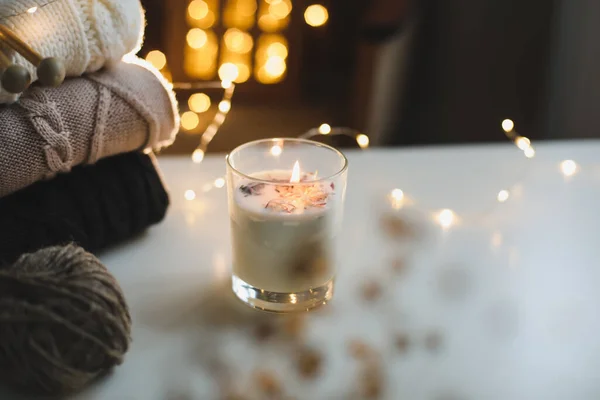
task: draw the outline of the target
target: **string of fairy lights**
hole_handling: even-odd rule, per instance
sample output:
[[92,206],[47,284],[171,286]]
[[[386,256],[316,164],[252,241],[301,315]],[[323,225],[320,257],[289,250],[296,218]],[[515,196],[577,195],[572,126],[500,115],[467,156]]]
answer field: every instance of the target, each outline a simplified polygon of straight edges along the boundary
[[[415,208],[427,215],[445,231],[468,219],[466,215],[460,215],[450,208],[438,209],[421,209],[417,200],[413,198],[400,188],[394,188],[386,195],[388,203],[392,210],[398,211],[408,207]],[[318,136],[341,135],[350,137],[355,139],[360,149],[367,149],[370,145],[368,136],[353,129],[342,127],[333,127],[325,123],[318,127],[314,128],[299,136],[300,138],[313,139]],[[500,124],[506,136],[522,153],[525,158],[532,159],[536,156],[536,151],[529,138],[521,135],[516,131],[514,121],[507,119]],[[559,165],[560,173],[566,178],[570,178],[580,170],[580,166],[571,159],[562,161]],[[502,204],[508,202],[520,184],[516,183],[512,186],[498,191],[494,199],[496,204]],[[222,176],[217,178],[211,183],[205,183],[201,188],[202,192],[206,193],[214,189],[221,189],[225,187],[226,179]],[[189,189],[184,192],[184,199],[192,201],[197,198],[195,190]],[[275,156],[280,155],[283,150],[279,145],[275,144],[269,152]]]
[[[203,90],[223,90],[223,95],[217,106],[217,111],[200,136],[199,144],[192,153],[191,158],[196,165],[202,162],[210,144],[225,121],[232,108],[232,100],[237,83],[244,83],[249,78],[249,69],[239,56],[250,52],[254,44],[252,38],[248,33],[236,28],[230,28],[224,33],[223,42],[225,50],[218,71],[219,81],[210,81],[173,83],[165,54],[159,50],[152,50],[145,57],[146,62],[156,68],[175,90],[195,91],[187,100],[189,110],[182,112],[180,118],[182,130],[191,132],[201,124],[200,115],[211,109],[211,99]],[[256,51],[256,64],[255,77],[258,82],[268,84],[276,83],[283,79],[286,68],[285,60],[288,52],[286,39],[273,33],[287,26],[293,0],[258,0],[263,6],[257,7],[256,0],[233,0],[229,3],[232,7],[223,17],[240,25],[243,18],[258,18],[259,28],[269,33],[262,42],[263,48]],[[195,50],[202,50],[214,35],[211,28],[215,21],[214,7],[216,3],[212,0],[190,0],[187,10],[187,19],[192,27],[186,36],[186,47]],[[324,123],[298,136],[307,139],[313,139],[320,136],[333,136],[340,135],[353,138],[360,149],[367,149],[371,142],[367,135],[350,128],[334,127]],[[536,157],[536,151],[529,138],[518,133],[512,120],[507,118],[500,124],[507,138],[529,159]],[[319,4],[311,4],[304,10],[304,21],[311,27],[322,27],[329,19],[327,8]],[[445,231],[465,218],[450,208],[438,210],[425,210]],[[417,202],[400,188],[393,188],[386,197],[392,209],[399,210],[407,206],[414,207]],[[581,169],[574,160],[563,160],[559,165],[560,172],[569,179]],[[28,13],[32,14],[59,0],[52,0],[32,6],[13,15],[1,15],[0,20]],[[225,177],[218,177],[211,183],[202,185],[202,192],[225,187]],[[496,194],[496,203],[506,203],[511,197],[515,187],[501,190]],[[188,188],[183,195],[186,200],[193,201],[197,197],[194,190]],[[276,145],[270,150],[273,155],[281,154],[282,148]]]

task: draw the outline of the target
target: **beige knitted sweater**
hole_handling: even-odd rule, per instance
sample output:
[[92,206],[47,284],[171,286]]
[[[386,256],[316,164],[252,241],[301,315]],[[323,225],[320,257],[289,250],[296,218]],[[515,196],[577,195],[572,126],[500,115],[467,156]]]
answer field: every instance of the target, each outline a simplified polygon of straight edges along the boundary
[[68,171],[75,165],[95,162],[101,158],[135,150],[158,149],[173,142],[178,126],[178,117],[173,93],[155,73],[138,65],[121,62],[102,71],[79,78],[68,79],[57,88],[33,87],[24,94],[18,102],[7,106],[0,106],[0,198],[38,181]]
[[[97,71],[106,64],[119,61],[125,54],[138,52],[143,38],[144,20],[143,10],[139,0],[0,0],[0,22],[10,28],[23,40],[45,57],[61,57],[65,62],[67,76],[79,76],[84,73]],[[31,74],[33,81],[37,80],[36,68],[19,55],[11,51],[8,55],[13,61],[27,68]],[[14,102],[18,97],[0,89],[0,103]],[[27,11],[34,6],[38,6],[37,11],[31,15]]]

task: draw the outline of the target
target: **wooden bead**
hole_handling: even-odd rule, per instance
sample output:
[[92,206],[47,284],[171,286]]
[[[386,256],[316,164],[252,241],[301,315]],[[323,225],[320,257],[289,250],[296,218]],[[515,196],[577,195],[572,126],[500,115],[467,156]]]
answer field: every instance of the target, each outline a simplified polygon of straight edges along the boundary
[[55,87],[59,85],[64,81],[66,73],[63,61],[58,58],[52,57],[50,58],[46,58],[41,61],[37,68],[38,77],[40,82],[45,86]]
[[14,64],[8,67],[4,72],[1,79],[2,87],[8,92],[14,94],[22,93],[28,88],[31,83],[31,78],[30,74],[25,67],[20,65]]

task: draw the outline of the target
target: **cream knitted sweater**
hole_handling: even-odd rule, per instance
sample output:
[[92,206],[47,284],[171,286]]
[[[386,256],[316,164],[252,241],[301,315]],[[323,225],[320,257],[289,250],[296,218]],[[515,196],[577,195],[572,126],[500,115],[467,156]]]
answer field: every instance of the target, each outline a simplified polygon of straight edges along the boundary
[[[44,57],[54,56],[62,58],[65,62],[67,76],[79,76],[84,73],[97,71],[106,64],[120,60],[125,54],[138,52],[143,38],[144,20],[143,10],[139,0],[0,0],[0,23],[6,25]],[[8,55],[13,61],[26,67],[31,74],[33,81],[37,80],[36,68],[19,55],[12,52]],[[13,102],[18,98],[0,89],[0,103]],[[25,11],[35,6],[39,7],[35,13],[30,14]]]
[[57,88],[32,87],[14,104],[0,107],[0,198],[26,187],[40,180],[50,178],[60,173],[68,173],[73,166],[94,163],[100,159],[114,155],[139,150],[156,150],[171,144],[175,137],[179,121],[173,92],[167,87],[157,71],[137,65],[118,62],[98,72],[67,80]]

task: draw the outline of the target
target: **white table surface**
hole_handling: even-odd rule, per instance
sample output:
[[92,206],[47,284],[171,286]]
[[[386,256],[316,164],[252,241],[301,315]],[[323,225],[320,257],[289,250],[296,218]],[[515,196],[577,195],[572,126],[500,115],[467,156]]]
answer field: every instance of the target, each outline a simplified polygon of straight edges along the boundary
[[[225,188],[205,191],[225,171],[224,156],[210,156],[198,166],[185,157],[158,157],[170,190],[172,204],[165,221],[140,238],[101,255],[101,259],[119,280],[129,303],[133,319],[133,343],[125,362],[113,374],[73,399],[110,400],[221,399],[223,386],[244,393],[246,399],[265,399],[256,389],[256,370],[271,371],[281,382],[287,399],[356,399],[363,364],[349,355],[348,342],[359,339],[373,347],[382,366],[383,399],[463,400],[600,399],[600,141],[543,143],[536,147],[536,157],[528,161],[514,145],[465,146],[418,149],[373,149],[347,152],[350,164],[345,223],[339,243],[342,254],[333,302],[306,317],[300,341],[277,338],[260,342],[252,332],[255,321],[266,315],[231,301],[227,285],[230,272],[229,224]],[[391,211],[385,197],[393,188],[401,188],[413,203],[396,214],[412,223],[414,235],[392,240],[381,228],[381,215]],[[298,375],[292,354],[301,343],[321,352],[324,361],[316,379],[303,379]],[[460,221],[445,231],[430,216],[442,207],[457,211]],[[382,284],[382,297],[368,303],[362,296],[364,283],[373,281]],[[576,160],[579,170],[568,179],[560,171],[561,160]],[[437,352],[425,347],[425,337],[433,331],[441,338]],[[409,347],[404,353],[393,345],[398,332],[408,336]],[[500,189],[510,189],[509,200],[501,204],[495,199]],[[402,260],[406,266],[401,273],[392,271],[393,260]],[[185,200],[184,191],[195,190],[195,200]]]

